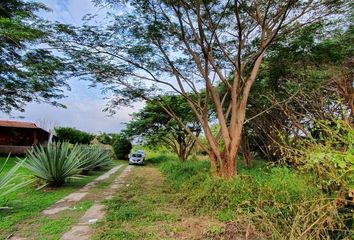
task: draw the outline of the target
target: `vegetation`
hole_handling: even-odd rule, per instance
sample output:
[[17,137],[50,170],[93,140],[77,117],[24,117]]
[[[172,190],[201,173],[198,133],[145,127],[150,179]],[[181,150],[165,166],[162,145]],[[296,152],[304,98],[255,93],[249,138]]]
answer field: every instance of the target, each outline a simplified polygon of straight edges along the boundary
[[[282,41],[270,49],[270,54],[266,57],[266,61],[259,77],[260,81],[255,83],[250,94],[249,109],[247,113],[248,119],[245,125],[244,142],[248,142],[251,151],[256,152],[271,161],[287,162],[289,164],[297,164],[297,158],[285,149],[304,148],[310,147],[316,142],[320,144],[324,141],[320,138],[321,132],[326,132],[326,136],[337,135],[336,124],[349,126],[353,124],[353,96],[354,89],[351,83],[353,78],[352,63],[351,59],[354,53],[353,45],[354,43],[352,22],[348,19],[349,28],[343,32],[336,30],[329,34],[324,30],[322,24],[317,24],[309,26],[288,36]],[[342,138],[346,138],[346,133],[341,131]]]
[[[145,101],[145,107],[132,115],[132,119],[122,133],[112,134],[102,133],[96,137],[100,145],[111,145],[118,159],[126,159],[133,148],[131,141],[137,141],[152,152],[148,152],[147,167],[135,168],[115,197],[107,202],[107,219],[97,227],[96,239],[153,239],[180,238],[187,239],[197,237],[221,239],[235,238],[270,239],[353,239],[354,151],[354,84],[354,43],[353,4],[347,0],[279,1],[184,1],[132,0],[126,1],[94,0],[95,4],[108,7],[111,20],[99,25],[88,16],[82,26],[76,26],[47,22],[35,15],[38,10],[47,10],[44,5],[20,0],[0,2],[0,111],[22,110],[26,103],[32,101],[45,101],[61,107],[55,100],[62,97],[60,88],[66,86],[64,79],[70,75],[99,83],[111,96],[106,110],[115,114],[117,107]],[[37,213],[66,192],[61,189],[49,188],[48,200],[40,190],[39,199],[33,194],[19,173],[29,172],[50,187],[60,187],[72,179],[78,179],[80,184],[85,183],[80,175],[111,166],[113,154],[98,147],[88,146],[95,136],[73,128],[56,128],[56,137],[65,142],[36,147],[28,153],[26,161],[8,165],[8,158],[0,171],[0,197],[13,200],[21,193],[19,187],[24,187],[23,199],[39,201],[30,211],[25,203],[24,217]],[[56,236],[73,222],[62,216],[43,228],[44,235]],[[1,215],[10,218],[0,222],[0,230],[24,219],[16,209]],[[42,47],[57,49],[56,55]],[[202,229],[190,229],[198,225]],[[188,231],[193,235],[181,235]]]
[[132,145],[130,141],[124,137],[123,136],[119,136],[121,137],[116,139],[115,140],[112,146],[117,159],[124,160],[122,159],[127,159],[130,152],[132,148]]
[[[70,210],[57,218],[49,218],[42,215],[41,212],[59,200],[71,193],[77,191],[103,173],[102,171],[94,171],[88,176],[70,182],[59,188],[52,188],[48,187],[38,190],[37,188],[41,183],[34,182],[7,195],[6,200],[7,208],[0,210],[0,239],[5,239],[16,231],[16,235],[19,231],[25,234],[25,236],[31,236],[37,239],[58,239],[64,231],[69,230],[71,224],[77,220],[92,203],[83,202],[76,205]],[[10,157],[2,171],[7,172],[17,164],[17,159],[13,157]],[[27,176],[31,175],[31,171],[21,166],[16,172],[20,175]],[[17,178],[14,183],[19,184],[24,180],[21,178]],[[0,158],[0,162],[4,162],[6,158]]]
[[[107,3],[115,6],[119,3],[120,11],[116,14],[113,23],[104,27],[91,26],[87,24],[81,28],[67,27],[66,33],[59,36],[60,41],[55,45],[63,49],[68,57],[78,63],[77,68],[86,72],[94,81],[107,84],[107,89],[111,90],[117,97],[112,99],[111,106],[113,110],[118,105],[127,105],[133,101],[161,99],[158,104],[165,107],[166,112],[208,153],[212,172],[229,180],[237,173],[236,158],[242,142],[242,131],[246,118],[246,110],[250,95],[251,87],[260,80],[259,74],[263,69],[270,48],[281,42],[293,32],[318,23],[325,27],[334,28],[331,20],[336,19],[339,24],[344,18],[344,14],[350,11],[350,5],[345,1],[277,1],[206,1],[202,2],[176,1],[163,2],[157,1],[133,0],[125,2],[95,1],[103,5]],[[193,113],[201,126],[208,144],[205,147],[180,119],[184,115],[177,115],[172,107],[168,108],[161,97],[166,94],[180,96]],[[219,125],[220,134],[212,134],[211,126],[216,123]],[[61,43],[71,42],[69,47]],[[232,100],[227,102],[226,97]]]
[[123,239],[127,240],[140,239],[167,239],[172,236],[167,234],[174,229],[179,229],[176,225],[179,218],[183,217],[183,212],[175,208],[175,195],[167,190],[168,186],[156,168],[143,167],[145,168],[134,169],[135,173],[127,178],[130,184],[119,190],[113,199],[106,202],[107,216],[106,220],[99,224],[93,239]]
[[97,146],[81,146],[80,145],[79,150],[81,153],[81,163],[80,167],[84,172],[86,175],[89,171],[96,170],[100,170],[112,166],[113,160],[112,152],[108,150],[104,150],[101,148]]
[[243,221],[250,222],[260,236],[276,239],[282,238],[291,239],[304,239],[343,238],[351,234],[351,212],[343,210],[347,207],[345,199],[332,198],[325,195],[317,184],[315,177],[308,172],[298,172],[285,167],[268,167],[261,162],[256,161],[252,169],[241,167],[239,176],[235,177],[230,181],[225,181],[219,178],[212,178],[209,173],[209,163],[204,161],[190,161],[184,164],[174,161],[169,161],[161,164],[161,169],[166,175],[170,183],[182,193],[178,201],[184,204],[192,211],[199,214],[206,214],[215,216],[222,221],[235,221],[241,225]]
[[[155,102],[148,102],[144,108],[140,112],[133,114],[133,118],[127,125],[124,134],[130,137],[134,137],[142,140],[145,145],[157,148],[164,146],[176,153],[180,160],[185,161],[190,154],[196,142],[194,138],[190,136],[190,134],[179,125],[177,121],[166,112],[165,109]],[[188,127],[188,130],[198,136],[201,131],[201,129],[191,110],[181,97],[173,96],[166,96],[162,98],[168,107],[172,108],[177,115],[180,116],[179,120]]]
[[[0,207],[2,207],[3,203],[3,199],[8,195],[13,192],[25,186],[31,182],[27,180],[22,178],[20,174],[18,173],[18,169],[20,168],[24,161],[20,161],[12,167],[12,168],[5,172],[5,167],[8,161],[10,156],[8,156],[3,165],[0,169]],[[17,181],[21,178],[21,182]]]
[[73,128],[67,127],[58,127],[56,128],[55,129],[55,134],[59,141],[68,142],[74,144],[90,144],[94,137],[92,134]]
[[318,127],[321,131],[319,137],[320,141],[317,139],[304,139],[302,142],[302,147],[284,150],[284,154],[291,154],[294,161],[298,161],[301,166],[308,171],[313,173],[316,177],[316,183],[325,192],[329,194],[336,194],[343,197],[347,196],[351,189],[354,189],[354,149],[353,145],[354,129],[345,122],[341,120],[337,120],[336,122],[331,122],[329,125],[324,122],[318,122]]
[[116,133],[102,133],[97,136],[96,137],[99,142],[106,145],[110,145],[112,146],[115,141],[115,140],[120,138],[120,134]]
[[53,35],[53,25],[37,16],[36,13],[41,10],[48,10],[45,5],[36,2],[19,0],[2,0],[0,4],[0,111],[9,113],[13,110],[18,110],[23,111],[26,103],[33,101],[50,103],[55,106],[65,107],[55,100],[64,97],[62,88],[69,88],[64,80],[66,76],[60,75],[65,73],[66,67],[61,58],[53,54],[46,46]]
[[76,179],[80,177],[80,173],[82,170],[82,160],[84,156],[77,145],[72,146],[68,143],[63,142],[63,143],[57,142],[59,143],[52,143],[45,147],[43,146],[37,146],[27,154],[26,160],[24,163],[24,167],[28,169],[34,176],[45,181],[47,185],[55,187],[60,187],[67,181],[71,179]]

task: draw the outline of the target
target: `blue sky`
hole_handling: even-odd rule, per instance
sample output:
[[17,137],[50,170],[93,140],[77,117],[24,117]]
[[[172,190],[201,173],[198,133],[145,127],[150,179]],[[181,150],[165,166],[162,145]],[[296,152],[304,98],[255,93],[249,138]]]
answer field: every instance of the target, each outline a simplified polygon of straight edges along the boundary
[[[31,121],[43,126],[45,128],[56,126],[64,126],[75,127],[82,130],[94,133],[103,132],[116,132],[124,129],[124,124],[130,120],[130,114],[143,106],[140,103],[133,108],[121,108],[115,116],[109,116],[101,110],[104,108],[106,101],[98,88],[89,88],[87,82],[71,79],[69,83],[71,87],[71,92],[65,92],[66,98],[59,101],[66,105],[66,109],[57,108],[46,104],[31,103],[26,106],[24,113],[12,112],[12,119],[17,120],[21,115],[24,121]],[[80,26],[82,17],[87,14],[97,14],[97,19],[100,20],[104,19],[107,11],[103,8],[98,8],[89,0],[36,0],[47,5],[53,11],[39,13],[39,15],[46,19]],[[7,115],[0,113],[0,119],[9,119]]]

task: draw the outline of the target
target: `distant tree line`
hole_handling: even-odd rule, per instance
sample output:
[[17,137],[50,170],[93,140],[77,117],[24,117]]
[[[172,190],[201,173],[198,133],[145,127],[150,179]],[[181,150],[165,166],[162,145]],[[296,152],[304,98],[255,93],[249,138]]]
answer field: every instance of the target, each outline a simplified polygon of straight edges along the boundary
[[132,148],[132,144],[127,138],[127,137],[121,134],[117,133],[103,133],[96,135],[70,127],[56,127],[55,130],[55,135],[58,141],[67,142],[74,144],[90,144],[92,140],[96,138],[100,143],[113,146],[112,148],[116,155],[117,159],[127,159],[130,152]]

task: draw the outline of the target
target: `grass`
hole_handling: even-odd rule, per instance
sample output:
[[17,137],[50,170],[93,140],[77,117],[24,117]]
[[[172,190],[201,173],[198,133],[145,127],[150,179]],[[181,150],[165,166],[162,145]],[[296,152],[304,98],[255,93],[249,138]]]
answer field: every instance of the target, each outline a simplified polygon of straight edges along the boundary
[[[57,220],[52,223],[49,223],[48,220],[42,220],[36,215],[60,199],[73,192],[90,182],[98,176],[102,174],[105,171],[95,171],[90,175],[81,179],[70,182],[60,188],[53,189],[47,188],[40,190],[35,189],[40,185],[29,185],[12,193],[6,198],[6,202],[1,204],[10,208],[8,209],[0,211],[0,239],[4,239],[18,228],[18,224],[23,222],[28,219],[34,218],[45,225],[40,227],[40,231],[44,233],[50,229],[60,228],[69,224],[70,223],[67,219]],[[5,171],[9,170],[16,162],[16,158],[10,158],[5,167]],[[29,175],[30,174],[28,170],[24,168],[20,168],[19,171],[25,175]],[[5,158],[0,158],[0,164],[5,163]],[[48,224],[54,224],[50,226],[44,227]]]
[[281,238],[296,239],[334,238],[342,238],[351,234],[349,230],[350,225],[344,225],[345,219],[350,216],[341,214],[341,205],[337,204],[336,200],[325,194],[316,183],[314,175],[309,172],[302,172],[279,166],[269,166],[263,161],[255,161],[253,168],[248,168],[239,163],[238,175],[230,181],[225,181],[221,178],[209,176],[209,161],[189,161],[184,163],[171,159],[160,164],[160,169],[166,176],[170,185],[180,193],[179,202],[183,206],[196,214],[205,214],[215,217],[221,221],[227,222],[234,221],[241,225],[245,222],[254,226],[254,233],[259,237],[277,239]]
[[180,195],[169,183],[157,168],[147,161],[147,165],[143,167],[135,167],[126,179],[127,184],[117,192],[113,199],[105,202],[107,213],[106,219],[97,226],[95,233],[94,239],[120,239],[124,240],[147,239],[203,239],[202,236],[214,235],[218,234],[223,225],[220,221],[207,216],[195,216],[189,211],[179,206],[180,204],[176,201]]
[[47,240],[48,239],[59,239],[63,232],[70,230],[71,226],[79,219],[82,214],[93,205],[93,201],[89,200],[85,200],[87,201],[80,202],[73,206],[73,207],[54,217],[38,216],[27,220],[21,224],[21,237],[25,237],[31,239]]
[[177,221],[177,217],[180,213],[174,209],[170,212],[169,206],[175,197],[169,193],[164,191],[165,187],[158,172],[153,169],[144,167],[146,168],[139,168],[132,170],[136,173],[130,176],[127,181],[129,184],[118,192],[114,199],[106,201],[107,213],[106,221],[98,227],[94,239],[156,239],[156,233],[152,228],[156,222],[163,222],[172,223]]

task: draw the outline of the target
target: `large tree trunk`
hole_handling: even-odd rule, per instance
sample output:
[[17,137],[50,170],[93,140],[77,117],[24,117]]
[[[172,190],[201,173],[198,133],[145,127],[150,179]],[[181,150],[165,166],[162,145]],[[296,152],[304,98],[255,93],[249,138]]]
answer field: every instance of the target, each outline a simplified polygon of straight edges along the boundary
[[232,148],[229,146],[225,146],[224,149],[220,155],[220,159],[218,159],[219,164],[220,162],[220,167],[218,170],[218,175],[226,179],[227,180],[231,180],[233,176],[237,174],[237,154],[240,146],[241,140],[241,135],[235,135],[236,139],[232,142],[235,144]]

